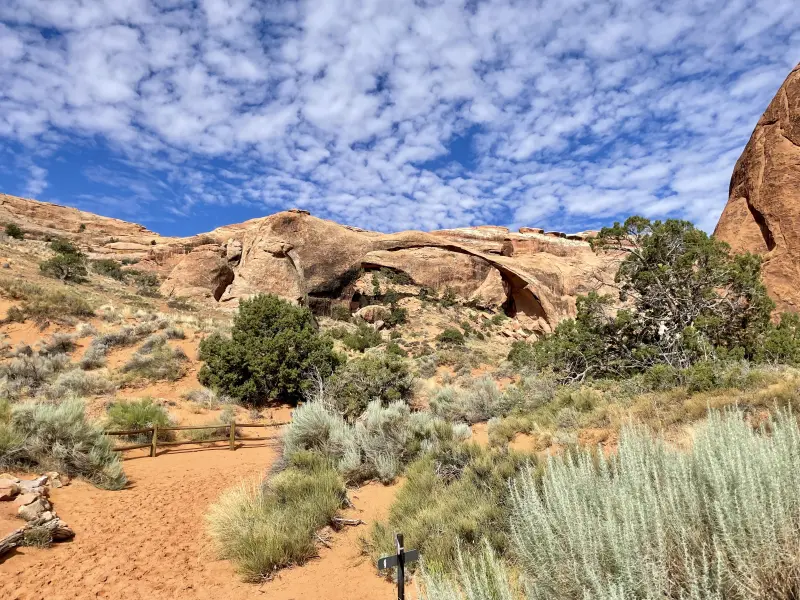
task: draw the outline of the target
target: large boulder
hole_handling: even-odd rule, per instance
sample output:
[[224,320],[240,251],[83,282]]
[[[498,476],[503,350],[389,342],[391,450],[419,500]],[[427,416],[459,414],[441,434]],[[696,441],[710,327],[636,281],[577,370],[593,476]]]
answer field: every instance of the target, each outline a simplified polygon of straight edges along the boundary
[[212,297],[216,300],[220,299],[227,288],[234,279],[234,273],[225,257],[225,253],[221,246],[214,244],[209,244],[194,248],[176,266],[161,287],[161,293],[166,296],[172,296],[202,298]]
[[750,139],[735,166],[731,181],[728,201],[714,233],[716,237],[729,243],[735,252],[748,251],[764,256],[763,277],[769,291],[780,310],[800,310],[800,200],[800,64],[791,72],[758,122]]

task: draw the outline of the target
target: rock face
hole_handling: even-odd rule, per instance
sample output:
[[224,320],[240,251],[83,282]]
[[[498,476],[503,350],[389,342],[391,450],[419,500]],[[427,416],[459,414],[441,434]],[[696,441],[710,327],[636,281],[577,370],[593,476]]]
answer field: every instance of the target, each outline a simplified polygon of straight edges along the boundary
[[380,275],[377,295],[385,295],[390,287],[400,297],[423,293],[455,296],[456,301],[515,316],[520,326],[532,333],[549,332],[563,318],[574,316],[576,295],[595,290],[605,293],[614,292],[598,282],[612,280],[613,262],[592,252],[584,234],[569,235],[526,227],[515,233],[502,226],[483,226],[428,232],[414,231],[386,234],[362,230],[312,216],[307,211],[295,209],[220,228],[191,238],[167,238],[136,225],[52,204],[0,195],[0,222],[17,222],[29,237],[44,239],[57,236],[70,238],[93,258],[136,259],[135,269],[154,271],[164,278],[161,291],[166,297],[193,297],[235,308],[240,300],[259,293],[271,293],[295,302],[307,302],[316,312],[324,314],[341,304],[353,311],[377,301],[373,277]]
[[800,189],[800,64],[789,75],[759,121],[734,170],[730,185],[729,199],[714,233],[715,237],[727,241],[736,252],[749,251],[764,256],[763,277],[771,295],[776,302],[779,310],[800,310]]
[[209,244],[194,248],[175,266],[170,275],[161,287],[161,293],[166,296],[203,297],[212,297],[216,300],[220,299],[226,289],[234,281],[234,273],[225,255],[225,250],[219,245]]
[[[234,273],[233,281],[219,299],[223,304],[235,306],[240,299],[258,293],[272,293],[294,301],[303,299],[321,313],[335,304],[345,303],[355,310],[372,299],[365,297],[364,272],[386,272],[402,275],[394,289],[402,294],[415,293],[423,287],[439,295],[447,290],[461,301],[500,311],[516,317],[532,332],[549,332],[561,319],[575,315],[575,297],[591,290],[611,291],[598,284],[602,274],[608,279],[611,262],[594,254],[587,242],[538,232],[512,233],[505,228],[492,226],[430,232],[410,231],[392,234],[382,234],[344,226],[312,216],[305,211],[291,210],[248,222],[235,227],[225,227],[206,234],[225,243],[227,260]],[[180,264],[170,277],[178,289],[187,290],[195,285],[180,287],[184,269]]]

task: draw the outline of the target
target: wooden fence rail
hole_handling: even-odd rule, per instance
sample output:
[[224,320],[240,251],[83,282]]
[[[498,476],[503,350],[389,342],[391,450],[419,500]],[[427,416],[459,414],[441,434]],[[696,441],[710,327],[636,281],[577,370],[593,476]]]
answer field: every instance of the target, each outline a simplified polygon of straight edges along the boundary
[[[114,447],[115,452],[145,448],[150,447],[150,457],[156,457],[158,446],[174,446],[194,444],[208,444],[228,441],[231,451],[235,450],[236,432],[238,428],[268,427],[280,427],[289,423],[269,423],[265,424],[237,423],[233,422],[228,425],[221,424],[197,426],[154,427],[133,430],[115,431],[106,431],[105,435],[114,436],[150,435],[150,441],[146,443],[134,444]],[[203,440],[195,440],[163,441],[159,442],[158,437],[159,432],[170,431],[199,430],[220,430],[224,428],[229,429],[227,437],[220,437]],[[267,436],[262,437],[256,437],[238,438],[244,441],[263,441],[275,438]]]

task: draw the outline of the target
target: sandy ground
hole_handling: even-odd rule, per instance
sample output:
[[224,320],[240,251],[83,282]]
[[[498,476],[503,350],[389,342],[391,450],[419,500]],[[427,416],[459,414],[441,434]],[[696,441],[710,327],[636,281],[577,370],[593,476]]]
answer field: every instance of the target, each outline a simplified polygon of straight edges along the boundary
[[[302,566],[284,570],[274,579],[259,585],[241,582],[230,563],[215,558],[204,531],[204,514],[225,488],[265,471],[275,458],[275,449],[263,446],[240,448],[234,453],[225,448],[172,451],[155,457],[132,457],[125,464],[131,483],[126,490],[115,492],[100,490],[80,480],[53,492],[52,499],[59,515],[76,531],[76,540],[46,549],[20,548],[0,563],[0,598],[7,600],[56,600],[102,598],[141,600],[241,599],[259,597],[274,599],[388,600],[394,597],[393,585],[378,577],[370,560],[360,555],[358,539],[370,526],[348,527],[331,538],[332,549],[321,548],[319,557]],[[370,522],[384,515],[394,495],[395,488],[372,484],[350,494],[355,507],[344,514]],[[0,526],[13,529],[13,520],[2,516]]]

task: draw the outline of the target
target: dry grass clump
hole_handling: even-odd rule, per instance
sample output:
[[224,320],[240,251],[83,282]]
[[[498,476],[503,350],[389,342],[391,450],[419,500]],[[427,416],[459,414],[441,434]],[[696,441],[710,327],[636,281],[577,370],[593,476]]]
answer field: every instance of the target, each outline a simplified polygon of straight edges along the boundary
[[51,321],[62,322],[72,317],[88,317],[94,315],[93,307],[82,295],[63,289],[44,288],[35,284],[19,280],[0,279],[0,287],[6,295],[12,299],[21,301],[20,307],[16,307],[14,320],[24,320],[29,318],[40,324],[44,324]]
[[[184,432],[186,439],[197,442],[205,441],[217,438],[229,438],[230,432],[230,425],[236,421],[236,413],[233,405],[226,405],[216,420],[207,424],[209,428],[201,429],[188,430]],[[242,434],[240,428],[235,428],[234,433],[235,440],[241,438]]]
[[72,369],[58,374],[54,381],[43,388],[43,395],[49,400],[60,400],[66,397],[82,397],[109,394],[115,391],[115,384],[103,374],[86,372],[80,369]]
[[458,556],[459,548],[468,553],[481,549],[485,543],[501,554],[506,552],[510,545],[508,489],[508,480],[517,475],[528,461],[535,465],[535,458],[518,454],[484,449],[476,444],[455,444],[442,447],[441,451],[427,454],[409,466],[406,473],[406,480],[391,508],[388,520],[374,525],[371,531],[371,553],[376,557],[392,551],[394,531],[404,532],[407,547],[419,548],[428,568],[433,571],[450,571]]
[[265,482],[257,481],[246,482],[228,491],[211,507],[207,518],[208,528],[220,557],[233,561],[243,578],[250,581],[262,580],[281,567],[303,563],[317,554],[314,533],[331,522],[345,500],[345,490],[343,482],[337,471],[321,458],[306,453],[296,456],[288,468]]
[[86,350],[78,363],[81,369],[86,370],[91,370],[101,368],[106,365],[106,356],[108,351],[108,347],[100,344],[96,344],[92,343]]
[[210,388],[203,387],[191,390],[183,394],[182,397],[195,405],[195,412],[201,412],[205,410],[215,410],[224,404],[233,404],[232,399],[224,395],[219,394]]
[[56,375],[66,369],[69,364],[69,358],[63,354],[57,354],[50,356],[43,356],[27,347],[20,350],[11,361],[0,364],[0,396],[12,400],[16,400],[37,395],[45,384],[52,380]]
[[164,380],[175,381],[181,378],[186,372],[185,362],[189,359],[180,348],[172,348],[166,342],[166,338],[162,336],[148,338],[145,343],[122,368],[122,372],[135,379],[139,378],[154,381]]
[[74,336],[66,333],[56,333],[48,340],[47,340],[40,345],[39,353],[43,355],[68,354],[72,352],[77,348]]

